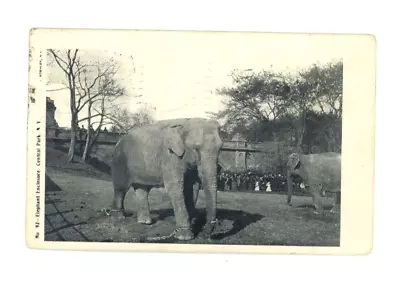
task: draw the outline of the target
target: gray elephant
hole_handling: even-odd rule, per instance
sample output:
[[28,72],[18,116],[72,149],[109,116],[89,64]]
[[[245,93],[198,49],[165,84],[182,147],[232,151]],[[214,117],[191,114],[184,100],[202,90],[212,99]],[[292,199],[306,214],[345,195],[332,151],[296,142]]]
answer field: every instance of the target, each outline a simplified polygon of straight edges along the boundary
[[340,203],[341,181],[341,155],[338,153],[329,152],[331,153],[313,154],[306,155],[294,153],[290,155],[287,165],[287,180],[288,188],[287,203],[291,206],[291,201],[293,186],[293,177],[297,176],[301,177],[305,186],[308,186],[308,190],[312,196],[315,209],[314,213],[318,214],[323,211],[322,202],[322,198],[325,194],[326,191],[334,194],[334,205],[330,212],[336,213],[339,209]]
[[220,136],[220,127],[217,121],[200,118],[192,118],[190,119],[180,119],[164,120],[132,130],[118,142],[115,148],[111,165],[114,190],[114,196],[111,208],[117,215],[124,211],[124,202],[125,196],[130,187],[134,188],[138,206],[138,222],[144,224],[151,224],[150,212],[148,200],[148,193],[152,187],[165,187],[172,203],[177,227],[174,233],[175,238],[179,240],[190,240],[195,237],[191,227],[191,222],[196,216],[195,208],[200,184],[205,191],[207,219],[203,233],[210,235],[214,228],[216,221],[217,187],[217,162],[222,143]]

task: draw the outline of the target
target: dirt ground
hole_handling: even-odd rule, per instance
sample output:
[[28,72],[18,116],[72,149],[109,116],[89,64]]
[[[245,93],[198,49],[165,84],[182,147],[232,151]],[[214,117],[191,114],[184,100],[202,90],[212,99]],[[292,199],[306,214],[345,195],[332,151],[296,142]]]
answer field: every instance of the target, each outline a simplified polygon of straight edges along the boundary
[[[67,171],[49,167],[46,172],[47,176],[46,181],[47,186],[45,212],[45,239],[49,241],[80,241],[103,242],[142,242],[148,237],[170,234],[175,228],[175,223],[171,203],[164,189],[153,189],[150,194],[149,199],[153,224],[148,226],[136,223],[135,212],[136,208],[133,190],[129,191],[126,198],[125,207],[133,215],[120,219],[108,217],[101,211],[111,204],[113,191],[111,181],[105,177],[98,177],[80,174],[73,170]],[[218,215],[219,223],[211,239],[203,239],[198,237],[191,241],[184,243],[197,244],[215,244],[316,246],[339,246],[340,240],[340,215],[329,213],[333,200],[325,199],[324,204],[326,211],[320,215],[313,214],[312,202],[310,197],[293,197],[293,207],[286,206],[286,195],[260,193],[226,192],[218,191]],[[205,203],[203,191],[200,191],[199,200],[197,206],[200,212],[204,214]],[[159,242],[176,243],[173,238]]]

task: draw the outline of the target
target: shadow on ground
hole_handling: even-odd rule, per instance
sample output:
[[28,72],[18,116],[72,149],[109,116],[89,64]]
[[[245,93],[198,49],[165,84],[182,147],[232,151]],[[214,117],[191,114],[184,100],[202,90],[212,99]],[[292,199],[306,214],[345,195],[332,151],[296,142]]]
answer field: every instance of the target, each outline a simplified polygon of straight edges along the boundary
[[111,175],[111,166],[106,163],[94,157],[88,157],[87,163],[98,170],[106,174]]
[[[159,209],[151,212],[153,223],[150,225],[141,225],[136,222],[136,214],[123,218],[109,218],[100,215],[90,220],[89,225],[98,226],[107,225],[107,232],[111,227],[116,230],[120,236],[116,237],[111,234],[105,234],[104,229],[100,232],[103,238],[97,238],[93,241],[104,242],[127,242],[128,235],[131,239],[130,242],[146,242],[157,243],[186,243],[181,241],[177,240],[172,236],[169,236],[175,228],[175,219],[172,209]],[[252,214],[244,211],[223,209],[218,210],[218,223],[211,237],[206,236],[202,233],[206,220],[205,209],[200,209],[199,213],[193,226],[193,230],[195,235],[195,239],[187,242],[188,243],[210,243],[209,240],[214,240],[218,241],[228,237],[233,236],[250,225],[264,218],[259,214]],[[125,232],[127,236],[124,236]],[[122,236],[123,238],[118,238]]]
[[46,173],[45,176],[45,192],[54,192],[63,190],[49,177]]
[[[217,233],[211,236],[211,239],[215,239],[218,240],[234,235],[240,231],[244,229],[249,225],[261,220],[264,216],[260,214],[254,214],[246,212],[239,210],[232,210],[222,209],[218,211],[217,218],[222,221],[223,228],[224,226],[224,221],[231,221],[233,226],[228,231]],[[217,230],[218,232],[218,227]]]
[[[93,168],[97,170],[99,172],[103,173],[107,175],[111,175],[111,168],[109,164],[93,156],[88,156],[86,162],[80,161],[83,152],[79,149],[78,148],[75,152],[76,159],[72,162],[75,163],[83,163],[89,165]],[[69,149],[58,144],[55,144],[53,149],[59,150],[60,151],[66,154],[68,154]]]
[[[218,209],[217,214],[218,222],[213,234],[209,239],[216,240],[220,240],[225,238],[236,234],[250,225],[262,219],[264,216],[260,214],[254,214],[250,213],[240,210]],[[194,233],[195,237],[202,236],[202,231],[206,223],[206,213],[205,209],[199,209],[193,228]],[[155,216],[153,224],[158,221],[162,221],[174,216],[173,209],[160,209],[152,211]],[[175,240],[171,238],[168,241],[169,243]]]

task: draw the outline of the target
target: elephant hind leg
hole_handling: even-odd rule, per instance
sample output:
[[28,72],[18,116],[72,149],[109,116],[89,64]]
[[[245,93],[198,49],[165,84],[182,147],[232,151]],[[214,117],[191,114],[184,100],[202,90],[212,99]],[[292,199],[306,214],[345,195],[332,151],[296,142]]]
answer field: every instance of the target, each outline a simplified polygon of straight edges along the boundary
[[125,196],[129,188],[123,187],[114,186],[114,196],[111,207],[110,209],[105,209],[106,213],[108,216],[112,216],[114,218],[124,218],[125,216],[124,204]]
[[334,203],[333,208],[329,211],[332,213],[338,213],[340,211],[341,199],[341,192],[338,192],[334,193]]
[[319,191],[314,191],[314,193],[312,193],[313,202],[314,208],[315,206],[315,210],[314,212],[315,214],[319,214],[323,212],[322,198]]
[[123,186],[114,186],[114,196],[112,204],[111,209],[123,212],[124,210],[124,202],[127,191],[128,193],[129,187]]
[[135,185],[134,189],[135,189],[136,202],[138,206],[137,218],[137,222],[139,223],[148,225],[152,223],[152,222],[150,214],[150,209],[148,201],[149,188],[144,186],[140,186],[136,187]]
[[127,180],[126,176],[120,173],[113,172],[113,180],[114,192],[114,196],[111,208],[115,210],[118,210],[123,211],[124,209],[124,202],[126,194],[129,190],[130,186]]

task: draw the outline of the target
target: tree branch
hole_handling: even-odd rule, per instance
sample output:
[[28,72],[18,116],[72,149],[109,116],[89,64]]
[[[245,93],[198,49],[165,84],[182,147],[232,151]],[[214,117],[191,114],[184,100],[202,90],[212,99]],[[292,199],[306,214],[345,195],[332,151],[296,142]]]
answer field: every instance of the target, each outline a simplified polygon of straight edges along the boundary
[[61,64],[62,61],[67,67],[68,69],[68,64],[60,57],[56,54],[54,50],[50,49],[50,53],[54,56],[55,60],[58,65],[67,75],[69,74],[67,70],[67,69],[64,68]]
[[53,89],[47,90],[45,91],[48,92],[53,92],[63,90],[70,89],[68,87],[64,87],[64,88]]
[[86,117],[81,119],[76,122],[79,123],[86,120],[90,118],[94,118],[95,117],[103,115],[101,114],[96,114],[94,115],[90,116],[92,117]]

